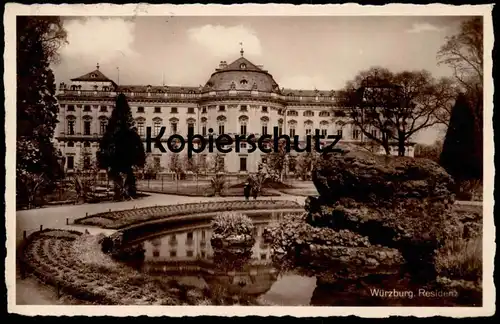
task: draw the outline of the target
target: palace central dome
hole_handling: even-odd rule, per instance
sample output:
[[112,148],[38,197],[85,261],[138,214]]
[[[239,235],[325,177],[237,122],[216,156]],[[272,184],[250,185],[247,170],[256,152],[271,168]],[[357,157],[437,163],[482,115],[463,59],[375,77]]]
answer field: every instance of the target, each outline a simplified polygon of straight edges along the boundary
[[225,61],[221,61],[219,67],[211,76],[204,87],[204,91],[226,91],[230,90],[271,92],[278,93],[280,92],[278,85],[271,75],[260,67],[252,63],[242,56],[240,58],[228,65]]

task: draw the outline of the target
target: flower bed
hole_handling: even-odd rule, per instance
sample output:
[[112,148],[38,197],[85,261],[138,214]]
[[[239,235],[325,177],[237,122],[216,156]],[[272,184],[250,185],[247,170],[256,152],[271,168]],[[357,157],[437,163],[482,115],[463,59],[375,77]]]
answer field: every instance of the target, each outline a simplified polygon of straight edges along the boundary
[[300,209],[304,208],[294,201],[282,200],[255,200],[253,201],[225,201],[181,204],[177,205],[158,206],[100,213],[75,220],[75,224],[97,226],[110,229],[121,229],[125,227],[144,222],[175,216],[180,216],[201,213],[209,213],[238,210],[239,211],[251,210],[282,209]]
[[[31,235],[23,242],[18,253],[19,264],[23,273],[32,272],[43,282],[56,287],[60,293],[67,294],[79,299],[105,305],[184,305],[213,304],[215,297],[218,301],[222,298],[228,304],[232,304],[232,295],[222,295],[212,296],[210,292],[198,288],[180,285],[178,282],[165,278],[161,280],[145,275],[114,261],[108,256],[100,252],[98,243],[101,237],[88,235],[73,231],[55,230],[48,229]],[[246,299],[244,304],[253,304],[252,299]]]

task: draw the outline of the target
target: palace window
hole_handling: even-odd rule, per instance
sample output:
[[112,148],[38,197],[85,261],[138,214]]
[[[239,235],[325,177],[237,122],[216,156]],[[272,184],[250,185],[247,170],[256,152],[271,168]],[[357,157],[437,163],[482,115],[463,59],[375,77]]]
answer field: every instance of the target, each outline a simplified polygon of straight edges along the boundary
[[219,135],[224,134],[224,122],[220,122],[218,126],[220,127],[218,127],[219,129],[219,133],[218,133]]
[[287,116],[298,116],[298,112],[294,110],[291,110],[287,112]]
[[303,114],[303,116],[308,117],[312,117],[314,116],[314,112],[312,111],[305,111]]
[[241,105],[240,107],[240,111],[243,112],[247,112],[248,110],[246,105]]
[[91,106],[89,105],[84,105],[84,107],[83,111],[88,112],[92,111],[91,110]]
[[67,168],[70,169],[74,169],[74,157],[72,156],[67,156]]
[[107,112],[107,106],[100,106],[100,112]]
[[100,122],[100,134],[102,135],[106,132],[107,124],[107,120],[102,119]]
[[306,131],[306,135],[311,135],[312,131],[312,129],[310,128],[306,128],[305,133]]
[[75,106],[73,105],[67,105],[67,111],[75,111]]
[[261,109],[262,113],[267,113],[268,111],[268,107],[266,106],[262,106],[262,111]]
[[68,131],[68,135],[75,135],[75,121],[73,120],[68,120],[67,124],[68,128],[67,133]]
[[144,123],[143,121],[139,121],[138,123],[137,121],[137,127],[138,135],[143,136],[145,135],[145,128]]
[[344,135],[343,134],[342,131],[343,133],[342,129],[338,129],[337,131],[337,135],[340,136]]
[[327,129],[323,128],[322,130],[321,128],[321,135],[325,137],[327,136]]
[[67,141],[67,147],[74,147],[74,142],[73,141],[69,141],[68,143]]
[[145,111],[144,107],[140,106],[138,107],[137,108],[137,113],[144,113]]
[[225,111],[226,110],[224,105],[220,105],[219,107],[219,111]]
[[205,122],[203,125],[202,123],[202,136],[206,136],[207,134],[207,126]]
[[243,85],[249,84],[248,83],[248,81],[244,79],[242,79],[241,81],[240,79],[240,84]]
[[345,115],[345,112],[341,111],[335,111],[334,114],[335,117],[345,117],[346,113]]
[[202,107],[202,113],[207,113],[207,108],[206,107]]
[[352,139],[354,140],[358,140],[360,136],[360,133],[358,129],[353,129],[352,134]]
[[189,120],[187,126],[188,124],[188,135],[190,131],[191,132],[194,134],[195,128],[195,124],[194,120]]
[[160,120],[156,120],[155,122],[154,120],[153,129],[153,135],[157,136],[160,132],[162,125]]
[[242,135],[246,135],[247,133],[247,126],[246,121],[242,121],[240,125],[240,134]]
[[169,112],[174,113],[178,113],[178,111],[177,107],[171,107],[171,111]]
[[188,109],[187,113],[190,114],[194,114],[195,113],[195,109],[192,107],[188,107]]
[[86,120],[88,121],[84,121],[84,135],[91,135],[91,121],[90,121]]
[[376,129],[372,129],[374,130],[371,130],[371,134],[374,138],[378,138],[377,137],[378,134]]
[[278,134],[280,137],[283,133],[283,122],[284,121],[280,120],[278,122]]
[[173,250],[175,251],[170,251],[170,257],[176,257],[177,255],[177,251]]
[[289,126],[289,135],[292,139],[296,134],[296,132],[295,125],[293,124]]
[[84,147],[88,147],[87,148],[91,146],[89,141],[85,141],[84,143]]
[[262,135],[267,135],[268,133],[268,126],[269,118],[265,116],[261,118]]
[[245,157],[240,157],[240,171],[247,171],[247,158]]
[[330,115],[330,113],[326,111],[322,111],[319,113],[319,117],[329,117]]
[[178,129],[177,124],[177,122],[175,121],[171,121],[170,125],[171,127],[171,134],[177,134]]
[[192,250],[188,250],[186,256],[189,257],[193,257],[193,251]]
[[158,250],[154,250],[153,253],[153,257],[159,257],[160,255],[160,251]]
[[154,107],[154,113],[161,113],[161,107]]

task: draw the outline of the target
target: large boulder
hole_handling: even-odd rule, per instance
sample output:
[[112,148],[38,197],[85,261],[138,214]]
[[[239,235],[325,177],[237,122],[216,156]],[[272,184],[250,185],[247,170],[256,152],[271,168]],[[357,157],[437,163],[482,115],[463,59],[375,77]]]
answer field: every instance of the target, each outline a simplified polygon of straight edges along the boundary
[[390,203],[394,201],[413,199],[419,200],[428,199],[448,204],[453,202],[454,198],[452,192],[453,180],[449,174],[435,162],[427,159],[417,159],[409,157],[402,157],[377,155],[352,145],[338,145],[332,153],[323,154],[319,160],[312,174],[313,181],[322,200],[326,203],[332,203],[342,198],[348,197],[358,201],[369,203]]

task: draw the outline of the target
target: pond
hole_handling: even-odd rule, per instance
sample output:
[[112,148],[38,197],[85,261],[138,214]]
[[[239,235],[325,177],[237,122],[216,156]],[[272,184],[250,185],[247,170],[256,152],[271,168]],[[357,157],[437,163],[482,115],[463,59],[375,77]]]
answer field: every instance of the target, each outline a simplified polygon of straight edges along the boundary
[[423,284],[414,283],[402,272],[366,276],[361,280],[340,280],[336,277],[333,281],[330,276],[350,270],[340,267],[332,267],[318,271],[305,265],[284,266],[285,261],[273,259],[273,252],[269,245],[265,243],[262,237],[263,230],[269,223],[282,220],[284,215],[292,213],[300,214],[299,210],[268,213],[254,211],[244,213],[251,217],[255,225],[255,243],[252,247],[231,251],[214,249],[211,245],[210,240],[212,234],[209,220],[186,223],[177,223],[162,227],[155,231],[148,230],[132,236],[128,246],[141,247],[145,253],[138,259],[123,261],[130,266],[160,280],[174,280],[183,284],[211,290],[224,289],[234,295],[244,295],[257,298],[267,304],[289,306],[309,305],[316,306],[393,306],[397,305],[420,306],[456,306],[455,295],[448,298],[429,298],[420,296],[420,290],[424,288]]

